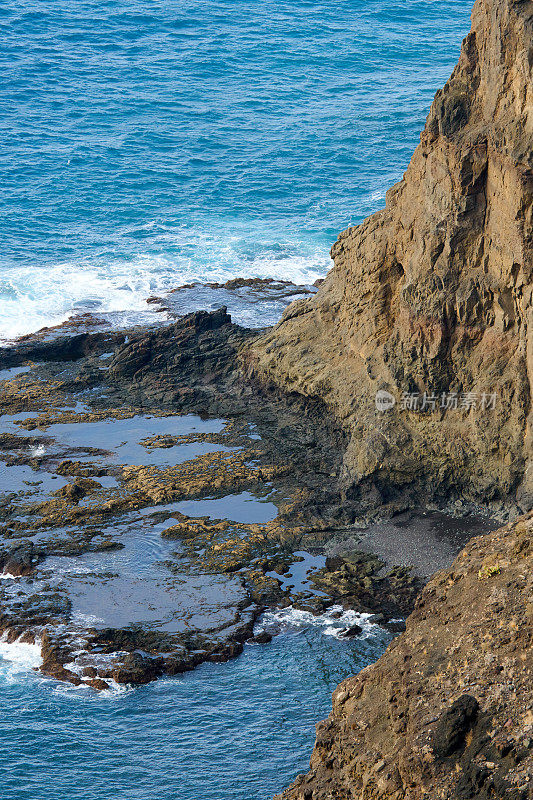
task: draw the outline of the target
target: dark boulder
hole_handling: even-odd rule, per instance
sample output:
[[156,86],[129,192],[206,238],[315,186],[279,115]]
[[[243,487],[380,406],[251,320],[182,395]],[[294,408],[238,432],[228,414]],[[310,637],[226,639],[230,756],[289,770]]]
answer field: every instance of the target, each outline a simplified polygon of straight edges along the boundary
[[339,635],[343,638],[352,638],[361,634],[364,629],[360,626],[355,624],[341,631]]
[[99,678],[93,678],[84,682],[87,683],[86,684],[99,691],[106,690],[110,688],[109,684],[105,681]]
[[265,631],[263,631],[248,639],[248,643],[259,644],[265,644],[271,642],[272,638],[272,634]]
[[112,677],[119,683],[127,683],[137,685],[145,684],[157,678],[162,674],[164,662],[162,657],[152,657],[136,652],[127,655],[119,666],[113,670]]
[[435,727],[432,738],[432,748],[435,755],[440,758],[446,757],[463,747],[467,733],[473,726],[477,718],[479,707],[477,699],[468,694],[464,694],[454,701],[451,706],[442,713]]
[[36,551],[32,542],[24,542],[6,554],[4,556],[2,565],[4,573],[8,573],[17,577],[29,575],[42,559],[42,553]]

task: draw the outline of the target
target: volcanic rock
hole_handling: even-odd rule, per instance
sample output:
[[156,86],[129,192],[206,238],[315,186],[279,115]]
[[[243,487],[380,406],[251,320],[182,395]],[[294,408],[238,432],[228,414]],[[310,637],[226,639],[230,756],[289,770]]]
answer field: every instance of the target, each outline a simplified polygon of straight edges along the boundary
[[450,497],[450,493],[486,503],[513,500],[524,512],[533,506],[532,418],[533,364],[533,83],[532,78],[533,4],[511,0],[476,0],[472,16],[472,30],[463,43],[459,62],[445,87],[436,93],[420,142],[402,179],[387,192],[386,207],[360,224],[341,233],[331,252],[335,265],[315,295],[291,304],[278,325],[251,345],[244,360],[250,373],[300,396],[322,400],[350,435],[342,469],[345,496],[372,507],[397,498]]

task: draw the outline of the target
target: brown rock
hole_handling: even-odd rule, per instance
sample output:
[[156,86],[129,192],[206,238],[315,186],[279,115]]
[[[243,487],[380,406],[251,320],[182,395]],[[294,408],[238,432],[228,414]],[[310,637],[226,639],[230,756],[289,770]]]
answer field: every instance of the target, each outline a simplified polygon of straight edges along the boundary
[[55,492],[55,496],[68,498],[76,502],[84,497],[88,494],[92,493],[101,489],[101,484],[90,478],[77,478],[74,482],[66,485]]
[[26,542],[17,546],[5,555],[3,562],[3,571],[17,577],[30,575],[42,558],[42,554],[35,549],[32,542]]
[[93,678],[97,677],[97,671],[95,667],[91,666],[87,667],[86,667],[82,670],[82,674],[84,677],[88,677]]
[[85,681],[86,684],[99,691],[106,690],[110,688],[109,684],[105,681],[101,679],[97,678],[93,678]]
[[[407,631],[394,640],[380,661],[343,682],[333,694],[333,710],[328,720],[318,725],[310,772],[279,797],[285,800],[329,800],[333,797],[363,800],[389,800],[390,796],[410,800],[475,797],[484,800],[494,797],[522,800],[531,796],[526,788],[533,772],[533,753],[530,748],[533,719],[533,628],[526,612],[526,600],[533,595],[533,553],[521,546],[533,533],[533,513],[526,520],[472,540],[449,569],[437,573],[420,595],[415,611],[407,620]],[[498,563],[500,569],[486,576],[482,568],[488,557]],[[505,595],[505,602],[497,615],[493,610],[493,599]]]
[[[455,491],[485,503],[510,496],[525,510],[533,507],[532,421],[530,400],[533,390],[533,255],[531,226],[533,214],[533,121],[531,54],[533,44],[531,3],[508,0],[476,0],[472,16],[472,30],[463,43],[460,60],[446,86],[435,97],[420,142],[402,180],[388,191],[385,207],[360,225],[342,232],[332,250],[334,267],[314,297],[291,304],[274,330],[251,344],[246,356],[249,372],[288,391],[323,401],[351,436],[344,456],[343,479],[347,496],[374,506],[401,494],[413,499]],[[376,392],[389,392],[397,403],[387,411],[376,409]],[[403,395],[416,394],[424,411],[402,408]]]
[[269,632],[263,631],[250,638],[248,641],[249,643],[258,644],[263,644],[270,643],[273,637]]
[[145,656],[139,653],[130,653],[123,659],[122,663],[113,670],[112,677],[119,683],[125,683],[137,685],[145,684],[162,675],[164,662],[162,657],[153,657]]

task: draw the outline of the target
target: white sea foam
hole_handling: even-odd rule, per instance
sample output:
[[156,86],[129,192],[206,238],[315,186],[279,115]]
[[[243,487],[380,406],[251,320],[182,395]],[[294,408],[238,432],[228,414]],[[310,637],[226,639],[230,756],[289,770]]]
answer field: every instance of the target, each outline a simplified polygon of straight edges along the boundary
[[274,628],[293,628],[314,627],[321,628],[324,635],[343,640],[342,632],[353,625],[358,625],[363,629],[360,638],[367,638],[381,633],[382,629],[376,624],[370,621],[373,615],[366,613],[361,613],[351,610],[344,611],[341,605],[334,605],[322,614],[315,615],[310,612],[295,608],[291,606],[273,611],[266,612],[262,617],[256,629],[256,633]]
[[109,689],[100,690],[96,691],[86,683],[82,683],[77,686],[67,682],[60,682],[54,683],[53,690],[53,694],[66,697],[70,700],[82,699],[84,702],[89,701],[97,701],[103,698],[114,699],[135,691],[135,687],[128,685],[118,683],[113,679],[105,679],[109,686]]
[[135,692],[135,688],[133,685],[121,684],[110,678],[105,679],[109,686],[109,689],[105,690],[101,690],[99,694],[105,696],[115,698],[113,697],[121,696]]
[[150,274],[151,270],[140,264],[113,264],[102,266],[81,263],[77,264],[56,264],[35,269],[30,267],[12,268],[2,274],[2,300],[0,312],[0,336],[7,340],[48,326],[59,325],[75,314],[91,312],[95,314],[103,313],[139,311],[147,308],[145,300],[154,292],[164,287]]
[[[58,325],[77,314],[88,313],[107,316],[119,314],[121,326],[146,322],[154,318],[155,308],[145,302],[151,295],[161,295],[182,284],[194,282],[223,282],[235,277],[268,277],[287,280],[297,284],[309,284],[325,274],[332,264],[324,248],[305,246],[298,241],[278,245],[273,237],[273,231],[258,231],[255,239],[253,231],[239,230],[236,234],[227,233],[221,224],[218,230],[186,230],[157,244],[169,248],[166,254],[139,254],[131,259],[56,264],[37,266],[0,266],[0,340],[9,340],[44,327]],[[158,312],[156,319],[162,320],[165,316]]]
[[[104,622],[103,618],[90,614],[85,614],[76,610],[72,615],[72,624],[88,627]],[[78,574],[90,573],[89,569],[85,570],[81,570]]]
[[9,643],[5,640],[5,635],[0,643],[0,682],[7,683],[13,683],[20,680],[21,676],[38,668],[42,664],[41,649],[41,645],[39,641],[33,644],[17,641]]

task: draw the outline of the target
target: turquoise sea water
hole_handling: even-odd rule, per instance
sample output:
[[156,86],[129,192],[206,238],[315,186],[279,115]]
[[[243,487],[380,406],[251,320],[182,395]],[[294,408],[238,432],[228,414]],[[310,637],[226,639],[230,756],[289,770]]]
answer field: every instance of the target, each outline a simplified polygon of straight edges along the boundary
[[468,26],[470,0],[392,0],[209,0],[204,4],[189,0],[46,0],[5,0],[0,6],[0,140],[0,338],[33,330],[77,312],[127,312],[125,322],[149,310],[145,297],[194,279],[224,280],[237,275],[281,277],[307,283],[324,274],[329,265],[329,248],[339,231],[382,205],[385,189],[400,177],[417,142],[433,93],[449,76]]
[[[469,2],[426,0],[248,0],[117,2],[110,0],[5,0],[0,7],[0,137],[0,338],[21,334],[81,312],[117,312],[117,323],[148,318],[147,296],[195,279],[224,280],[238,275],[275,277],[310,283],[328,269],[329,248],[339,231],[382,205],[386,188],[403,175],[434,93],[450,74],[469,26]],[[186,676],[137,689],[98,695],[40,678],[30,670],[38,658],[32,649],[0,647],[2,800],[266,800],[306,768],[314,737],[314,723],[329,712],[331,692],[337,682],[379,656],[387,641],[382,635],[359,642],[339,641],[322,626],[300,620],[267,646],[247,646],[241,658],[224,665],[205,665]]]

